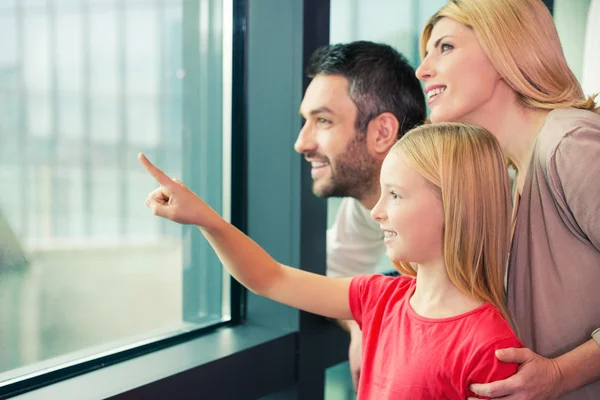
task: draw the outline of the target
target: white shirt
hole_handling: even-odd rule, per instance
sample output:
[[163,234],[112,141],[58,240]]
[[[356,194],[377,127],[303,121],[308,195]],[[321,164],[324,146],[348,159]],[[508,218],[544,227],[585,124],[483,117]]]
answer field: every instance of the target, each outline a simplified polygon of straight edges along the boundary
[[375,274],[378,264],[385,252],[384,236],[378,223],[371,218],[370,211],[363,207],[358,200],[351,198],[344,198],[341,203],[333,226],[327,230],[327,276],[334,277],[344,277],[362,274]]

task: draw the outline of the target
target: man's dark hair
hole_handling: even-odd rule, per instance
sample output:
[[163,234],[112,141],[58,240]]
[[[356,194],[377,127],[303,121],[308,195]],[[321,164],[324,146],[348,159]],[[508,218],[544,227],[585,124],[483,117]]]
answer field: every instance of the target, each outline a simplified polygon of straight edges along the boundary
[[338,44],[321,47],[314,52],[309,60],[306,73],[309,78],[313,78],[318,75],[341,75],[349,80],[349,95],[357,107],[356,130],[361,133],[365,133],[369,123],[372,119],[385,112],[390,112],[398,119],[400,126],[397,138],[403,137],[404,133],[423,122],[426,116],[424,93],[413,69],[402,55],[390,46],[366,41],[358,41],[346,44]]

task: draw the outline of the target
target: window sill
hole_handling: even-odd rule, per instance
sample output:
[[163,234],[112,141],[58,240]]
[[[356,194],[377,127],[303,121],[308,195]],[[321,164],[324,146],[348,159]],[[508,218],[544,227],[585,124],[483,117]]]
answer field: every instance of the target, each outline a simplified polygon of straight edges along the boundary
[[297,334],[247,325],[224,328],[192,340],[47,386],[13,397],[19,400],[38,400],[75,398],[80,399],[151,399],[178,398],[198,398],[199,394],[218,394],[218,398],[256,398],[273,391],[275,385],[282,389],[294,384],[296,371],[295,358]]

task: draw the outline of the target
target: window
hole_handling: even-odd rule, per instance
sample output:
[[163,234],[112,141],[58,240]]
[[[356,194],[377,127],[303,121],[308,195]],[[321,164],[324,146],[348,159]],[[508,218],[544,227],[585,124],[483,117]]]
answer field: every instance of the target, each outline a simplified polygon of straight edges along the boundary
[[[198,134],[186,134],[191,141],[182,145],[181,177],[218,209],[231,197],[231,220],[281,262],[319,273],[325,272],[325,239],[326,203],[312,194],[310,167],[292,150],[301,123],[298,111],[302,96],[302,77],[308,55],[327,42],[329,27],[329,2],[325,0],[280,1],[276,0],[247,1],[243,0],[182,0],[181,48],[186,81],[182,88],[182,126]],[[85,398],[138,399],[197,398],[200,393],[223,399],[256,398],[282,392],[284,396],[272,398],[323,399],[323,368],[339,363],[347,354],[347,335],[326,319],[290,308],[239,289],[239,284],[231,286],[231,322],[222,326],[169,338],[148,348],[131,340],[132,349],[100,359],[109,361],[107,366],[96,361],[89,369],[79,358],[73,367],[63,363],[54,371],[41,371],[39,378],[22,375],[21,382],[0,386],[0,398],[24,393],[13,398],[27,400]],[[182,232],[183,310],[184,320],[208,318],[218,311],[218,301],[211,307],[204,302],[203,270],[192,266],[213,254],[202,250],[203,240],[191,229]],[[127,7],[142,4],[141,0],[52,0],[66,6],[93,5],[102,6],[126,3]],[[19,1],[0,0],[0,10],[14,7]],[[223,191],[209,191],[210,184],[216,180],[223,183]],[[215,156],[223,154],[221,174],[217,174]],[[166,0],[144,0],[148,4],[166,5],[174,2]],[[234,40],[228,44],[226,33],[220,41],[221,32],[234,32]],[[216,143],[222,143],[223,149],[232,148],[232,153],[215,151]],[[207,263],[209,274],[220,274],[221,270]],[[199,50],[207,48],[214,57],[201,56]],[[243,308],[236,306],[239,297],[246,297]],[[3,234],[1,243],[12,243],[9,236]],[[234,18],[231,30],[226,16],[232,14]],[[207,29],[201,28],[206,21],[215,22]],[[67,353],[65,361],[74,360],[73,353]],[[226,192],[231,177],[232,196]],[[174,172],[157,161],[170,175]],[[229,208],[224,205],[222,211],[227,216]],[[22,1],[23,8],[34,1]],[[227,61],[228,54],[233,54],[233,61]],[[231,105],[226,94],[232,92]],[[0,54],[12,49],[9,44]],[[0,37],[0,47],[7,41]],[[228,63],[233,69],[226,73]],[[197,174],[208,170],[212,174]],[[3,286],[8,279],[0,279]]]
[[221,214],[229,216],[231,88],[231,0],[18,0],[0,0],[0,184],[5,192],[0,209],[0,387],[85,359],[95,358],[229,320],[231,312],[229,281],[212,250],[195,227],[182,227],[152,216],[144,206],[145,197],[156,186],[136,160],[140,150],[170,175],[181,179]]
[[597,72],[600,65],[600,58],[597,51],[597,28],[600,17],[600,3],[596,0],[584,0],[576,1],[554,0],[553,5],[554,17],[557,29],[562,45],[563,50],[569,66],[580,83],[584,92],[588,96],[600,92],[600,80]]

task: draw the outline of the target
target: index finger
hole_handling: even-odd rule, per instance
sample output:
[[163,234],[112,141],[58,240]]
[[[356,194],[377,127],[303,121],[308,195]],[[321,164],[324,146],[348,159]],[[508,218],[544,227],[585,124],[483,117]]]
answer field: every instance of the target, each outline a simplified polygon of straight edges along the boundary
[[171,178],[169,177],[162,171],[149,161],[143,153],[139,153],[138,158],[141,163],[149,174],[162,186],[169,186],[172,182]]

